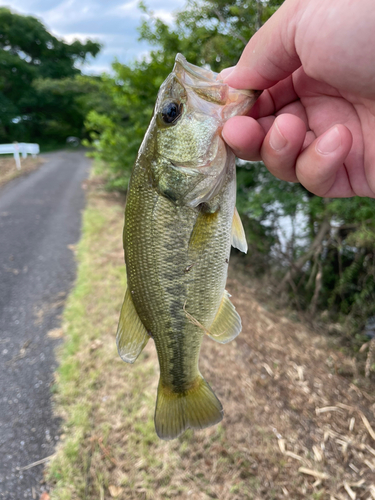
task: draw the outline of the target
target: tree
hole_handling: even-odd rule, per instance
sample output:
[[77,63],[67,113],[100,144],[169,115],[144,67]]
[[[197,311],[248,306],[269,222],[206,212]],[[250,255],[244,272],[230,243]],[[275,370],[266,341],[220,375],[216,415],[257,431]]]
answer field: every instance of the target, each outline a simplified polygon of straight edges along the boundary
[[[76,108],[73,112],[74,104],[74,94],[65,94],[64,98],[57,102],[51,86],[42,88],[34,83],[41,79],[50,79],[57,81],[68,77],[72,78],[82,73],[76,65],[86,60],[89,55],[94,56],[100,51],[100,44],[89,40],[85,44],[78,41],[68,44],[58,39],[48,32],[41,22],[34,17],[15,14],[3,6],[0,11],[0,140],[4,142],[42,140],[47,137],[52,137],[56,140],[63,139],[68,135],[81,135],[83,126],[83,114]],[[51,106],[54,106],[54,119],[60,126],[55,129],[51,129],[46,122],[46,114],[50,115]],[[71,112],[65,113],[69,107]]]

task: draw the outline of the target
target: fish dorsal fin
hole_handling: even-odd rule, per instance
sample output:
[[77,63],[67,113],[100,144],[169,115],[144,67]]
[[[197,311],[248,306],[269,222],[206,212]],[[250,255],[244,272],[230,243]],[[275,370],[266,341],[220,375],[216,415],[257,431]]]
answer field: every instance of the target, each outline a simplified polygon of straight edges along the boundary
[[248,249],[245,233],[240,217],[236,208],[235,207],[234,212],[232,225],[231,242],[232,246],[237,249],[244,253],[247,253]]
[[123,361],[133,364],[146,345],[150,337],[147,332],[137,313],[132,300],[131,294],[127,288],[121,312],[116,337],[116,341],[119,354]]
[[226,344],[238,336],[242,328],[241,319],[235,308],[229,299],[230,295],[225,289],[224,294],[217,314],[212,325],[207,333],[209,337],[219,343]]

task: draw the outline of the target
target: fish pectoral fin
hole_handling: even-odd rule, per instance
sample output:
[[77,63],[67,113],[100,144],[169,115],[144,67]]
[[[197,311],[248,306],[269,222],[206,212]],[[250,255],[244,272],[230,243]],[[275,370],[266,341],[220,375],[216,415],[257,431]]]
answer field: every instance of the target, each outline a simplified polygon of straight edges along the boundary
[[161,381],[159,382],[156,407],[154,420],[156,432],[159,438],[166,440],[175,439],[188,428],[197,429],[202,429],[216,424],[222,420],[223,416],[223,409],[220,402],[208,384],[200,374],[192,387],[184,392],[177,393],[168,388],[164,387]]
[[217,314],[212,325],[207,333],[209,337],[219,343],[226,344],[238,336],[242,328],[241,319],[238,313],[229,298],[230,296],[228,292],[224,289],[224,294]]
[[121,311],[116,337],[116,341],[119,354],[123,361],[133,364],[146,345],[150,337],[147,332],[137,313],[133,303],[130,291],[127,289]]
[[247,253],[248,249],[245,233],[240,217],[236,208],[235,208],[234,212],[232,225],[231,242],[232,246],[237,249],[244,253]]

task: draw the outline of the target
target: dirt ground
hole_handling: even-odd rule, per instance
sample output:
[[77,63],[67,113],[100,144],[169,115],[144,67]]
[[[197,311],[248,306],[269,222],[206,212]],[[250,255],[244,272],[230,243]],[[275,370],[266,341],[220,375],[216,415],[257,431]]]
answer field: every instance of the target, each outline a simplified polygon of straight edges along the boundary
[[14,158],[10,157],[0,158],[0,187],[2,186],[14,178],[21,175],[25,175],[37,169],[42,165],[43,161],[40,157],[33,158],[29,155],[26,159],[21,158],[21,169],[17,170]]
[[[62,363],[61,373],[74,363],[80,365],[71,396],[57,396],[58,410],[67,422],[58,455],[50,470],[50,481],[56,484],[50,498],[119,499],[205,499],[236,500],[307,499],[336,500],[375,499],[375,384],[364,378],[354,359],[340,351],[329,338],[315,332],[306,324],[288,319],[282,311],[272,312],[259,293],[261,285],[232,265],[227,288],[243,321],[243,331],[236,340],[226,345],[219,345],[208,338],[204,339],[200,360],[200,370],[223,404],[225,415],[220,425],[197,432],[188,431],[175,441],[167,442],[160,441],[154,432],[153,416],[158,380],[158,365],[154,344],[150,341],[134,365],[127,365],[119,359],[114,343],[114,334],[123,295],[119,278],[114,277],[113,268],[124,273],[121,243],[122,206],[106,194],[90,195],[89,209],[105,220],[95,231],[88,230],[83,245],[94,257],[89,265],[104,272],[93,284],[95,295],[79,295],[82,325],[92,333],[82,340],[79,349]],[[89,422],[74,443],[75,454],[70,453],[73,446],[66,436],[72,435],[77,417],[72,417],[73,407],[79,403],[89,413]],[[101,314],[106,316],[105,328],[93,333]],[[107,298],[101,313],[100,287]],[[69,317],[64,330],[75,327]],[[112,269],[108,283],[102,282]]]
[[[362,383],[355,360],[330,347],[330,338],[315,334],[306,324],[292,322],[280,313],[271,313],[257,299],[257,287],[249,288],[246,277],[233,274],[228,282],[228,288],[233,295],[233,302],[241,315],[244,326],[243,332],[237,340],[233,352],[237,374],[231,373],[232,380],[227,380],[228,388],[235,383],[238,396],[243,393],[246,404],[238,411],[232,411],[227,407],[227,426],[239,412],[244,420],[251,414],[251,421],[268,425],[275,437],[270,443],[276,464],[271,464],[262,454],[258,455],[257,474],[266,479],[261,498],[266,498],[270,489],[281,489],[284,495],[293,498],[347,498],[375,498],[375,400],[373,388],[367,383],[366,390],[358,388]],[[253,444],[258,441],[255,433]],[[230,400],[235,405],[235,397]]]

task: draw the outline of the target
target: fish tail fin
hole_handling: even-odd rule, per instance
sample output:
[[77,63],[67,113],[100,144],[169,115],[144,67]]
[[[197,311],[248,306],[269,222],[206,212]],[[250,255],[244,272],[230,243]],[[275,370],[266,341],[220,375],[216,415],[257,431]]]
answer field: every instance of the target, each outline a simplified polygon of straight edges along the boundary
[[176,438],[188,428],[197,429],[202,429],[216,424],[222,420],[223,416],[223,409],[220,402],[208,384],[200,374],[193,387],[184,392],[173,392],[170,388],[164,387],[160,380],[159,383],[155,415],[155,427],[157,435],[162,439],[169,440]]

